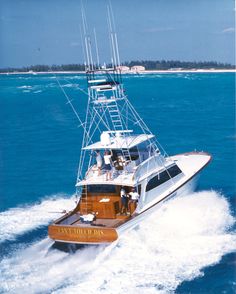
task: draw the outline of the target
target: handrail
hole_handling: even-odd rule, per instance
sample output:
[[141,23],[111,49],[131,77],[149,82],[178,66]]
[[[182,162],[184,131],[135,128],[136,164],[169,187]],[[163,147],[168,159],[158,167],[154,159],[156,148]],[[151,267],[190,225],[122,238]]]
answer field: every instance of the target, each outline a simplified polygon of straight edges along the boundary
[[[134,174],[132,178],[132,180],[137,180],[137,176],[141,169],[152,160],[156,157],[158,156],[159,158],[160,154],[154,154],[154,155],[146,159],[145,161],[141,162]],[[149,171],[148,175],[152,173],[154,169],[155,169],[159,166],[160,168],[160,166],[157,162],[156,164],[156,160],[154,160],[155,164],[154,163],[153,168],[150,168],[150,164],[149,167],[148,171]]]

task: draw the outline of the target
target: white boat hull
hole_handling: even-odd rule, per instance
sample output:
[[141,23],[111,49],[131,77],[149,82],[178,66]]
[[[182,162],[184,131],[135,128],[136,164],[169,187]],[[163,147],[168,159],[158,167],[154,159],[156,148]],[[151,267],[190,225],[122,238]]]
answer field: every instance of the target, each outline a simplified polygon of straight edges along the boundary
[[[160,201],[158,201],[148,209],[144,210],[139,214],[137,215],[132,219],[125,223],[121,226],[117,228],[117,230],[118,236],[122,235],[124,232],[135,227],[136,226],[146,218],[150,215],[157,211],[162,205],[165,202],[171,199],[172,198],[181,196],[189,194],[195,191],[196,187],[197,187],[199,175],[197,175],[180,187],[175,191]],[[159,198],[158,196],[157,199]]]
[[[80,215],[76,210],[58,220],[53,224],[49,226],[49,236],[56,241],[63,242],[81,244],[108,244],[118,240],[121,235],[126,231],[135,227],[146,218],[160,208],[164,202],[174,197],[179,197],[193,192],[196,188],[199,175],[202,169],[208,164],[211,159],[209,154],[201,152],[192,152],[172,157],[176,163],[180,166],[182,172],[171,180],[169,180],[160,185],[153,186],[152,189],[148,189],[147,183],[154,177],[156,177],[156,172],[151,174],[141,182],[142,186],[142,193],[137,208],[131,216],[126,216],[123,222],[118,225],[105,225],[99,226],[90,223],[86,225],[80,222],[78,218]],[[105,219],[100,219],[103,223],[106,224]],[[112,218],[108,223],[114,221]],[[120,222],[120,219],[114,219],[119,222]]]

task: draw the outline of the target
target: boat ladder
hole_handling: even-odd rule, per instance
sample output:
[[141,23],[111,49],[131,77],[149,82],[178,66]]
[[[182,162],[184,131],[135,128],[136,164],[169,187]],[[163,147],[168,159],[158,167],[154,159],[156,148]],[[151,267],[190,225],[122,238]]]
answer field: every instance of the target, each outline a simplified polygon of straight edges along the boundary
[[[112,123],[115,131],[120,131],[124,130],[123,126],[120,112],[118,108],[116,100],[113,101],[107,105],[108,112],[109,112]],[[123,156],[125,160],[131,160],[131,158],[129,150],[126,148],[122,148],[122,156]]]
[[112,124],[113,124],[114,130],[123,130],[123,126],[120,113],[117,105],[116,101],[112,101],[111,103],[107,105],[108,112],[109,112]]

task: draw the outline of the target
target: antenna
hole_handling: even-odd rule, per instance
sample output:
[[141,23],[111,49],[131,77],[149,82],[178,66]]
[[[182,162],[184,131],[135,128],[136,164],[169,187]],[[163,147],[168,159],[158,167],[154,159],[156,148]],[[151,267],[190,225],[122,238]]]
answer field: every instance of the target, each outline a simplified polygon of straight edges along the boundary
[[89,71],[94,70],[94,65],[92,56],[91,43],[91,39],[88,33],[88,29],[86,17],[83,5],[83,3],[81,0],[81,8],[82,22],[84,42],[85,46],[86,58],[87,66]]
[[110,12],[110,8],[108,4],[107,9],[107,14],[108,14],[107,16],[108,26],[110,38],[111,54],[111,60],[114,67],[116,67],[117,64],[116,59],[115,43],[114,42],[113,30],[112,26]]
[[99,58],[98,47],[97,42],[96,31],[94,27],[94,34],[95,46],[96,52],[97,62],[98,70],[100,67],[100,63]]
[[80,25],[80,33],[81,41],[83,56],[84,60],[85,72],[86,70],[86,65],[87,67],[86,59],[85,46],[84,42],[83,37],[82,27]]
[[107,7],[107,17],[108,25],[110,36],[111,56],[112,62],[115,68],[120,66],[120,60],[118,44],[117,35],[115,31],[115,24],[113,12],[112,7],[110,1]]
[[110,1],[109,1],[111,16],[112,25],[114,30],[115,47],[116,51],[117,61],[117,65],[120,66],[120,59],[119,50],[117,37],[116,30],[115,22],[112,6]]

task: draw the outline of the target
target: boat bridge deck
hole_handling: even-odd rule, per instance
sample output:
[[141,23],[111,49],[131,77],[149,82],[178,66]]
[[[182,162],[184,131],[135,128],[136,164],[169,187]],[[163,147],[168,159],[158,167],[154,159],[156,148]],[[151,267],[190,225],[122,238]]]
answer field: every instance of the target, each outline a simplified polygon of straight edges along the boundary
[[94,166],[87,172],[85,180],[83,180],[77,183],[76,186],[82,186],[88,184],[105,184],[122,185],[133,186],[134,184],[133,176],[136,169],[137,168],[132,168],[132,170],[126,170],[118,171],[113,168],[112,173],[112,179],[110,180],[106,180],[106,171],[102,170],[100,175],[98,175],[98,171],[96,167],[97,166]]

